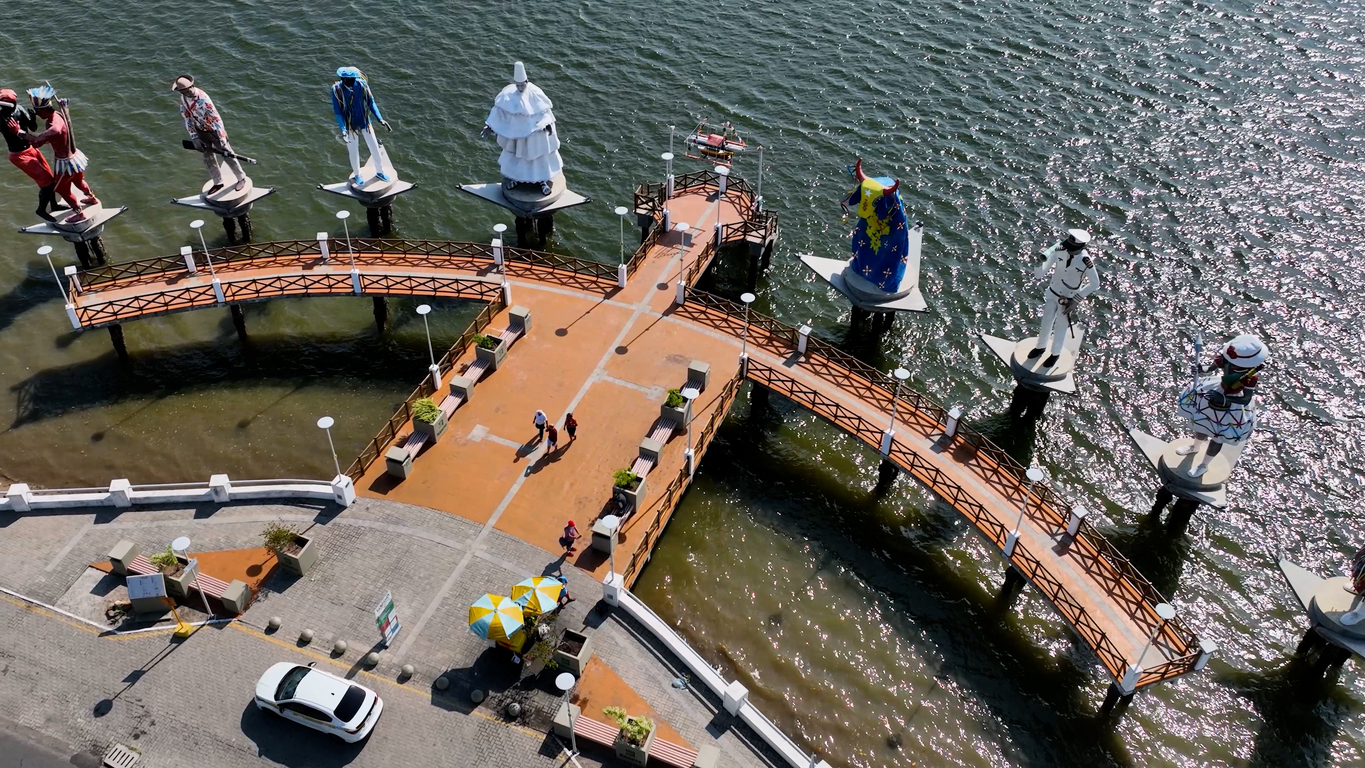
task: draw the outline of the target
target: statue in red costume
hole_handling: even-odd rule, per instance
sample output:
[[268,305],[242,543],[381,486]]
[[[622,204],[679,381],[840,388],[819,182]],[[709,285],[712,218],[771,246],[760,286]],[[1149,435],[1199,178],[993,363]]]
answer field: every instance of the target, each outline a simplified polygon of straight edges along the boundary
[[16,92],[10,89],[0,89],[0,131],[6,144],[10,162],[32,179],[39,188],[39,199],[37,214],[46,221],[54,221],[48,210],[57,210],[55,191],[56,179],[45,157],[27,138],[26,132],[36,130],[37,122],[33,114],[19,106]]
[[[86,217],[80,207],[95,205],[99,203],[83,176],[88,164],[86,156],[77,148],[66,99],[57,99],[55,89],[46,84],[27,90],[35,111],[46,123],[46,129],[40,134],[27,133],[26,138],[36,148],[50,143],[53,149],[53,169],[55,173],[55,192],[76,212],[66,219],[66,223],[73,224],[85,221]],[[73,185],[86,196],[78,203],[72,191]]]

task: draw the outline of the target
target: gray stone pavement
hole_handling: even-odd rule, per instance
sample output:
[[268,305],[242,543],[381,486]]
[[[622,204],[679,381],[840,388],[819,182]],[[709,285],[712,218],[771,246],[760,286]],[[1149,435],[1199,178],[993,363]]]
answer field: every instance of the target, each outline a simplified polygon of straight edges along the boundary
[[[559,625],[592,631],[597,655],[691,744],[720,746],[724,767],[777,765],[743,725],[732,720],[709,694],[671,687],[682,666],[627,618],[611,615],[596,603],[602,588],[592,577],[534,546],[492,529],[475,544],[482,527],[444,512],[365,498],[348,509],[286,505],[209,505],[198,508],[27,515],[0,512],[0,586],[47,604],[74,604],[72,592],[88,590],[87,565],[102,560],[119,539],[128,538],[152,552],[179,535],[191,536],[195,551],[259,546],[263,523],[279,519],[305,527],[322,552],[316,568],[302,579],[278,571],[240,621],[201,629],[182,642],[162,630],[117,636],[0,593],[0,711],[76,752],[99,754],[113,741],[138,748],[143,754],[139,767],[260,765],[262,759],[286,766],[564,766],[567,757],[547,728],[558,700],[545,675],[523,679],[504,651],[490,648],[466,629],[467,606],[485,592],[506,594],[512,584],[530,575],[563,571],[577,600],[566,609]],[[368,743],[349,747],[258,712],[251,703],[252,685],[266,666],[280,660],[311,662],[375,689],[386,701],[386,712]],[[392,650],[381,649],[372,610],[386,589],[392,592],[404,628]],[[577,759],[581,766],[616,765],[609,749],[589,749]],[[522,716],[512,723],[501,712],[510,700],[523,704]],[[360,662],[371,648],[381,651],[381,663],[371,671]],[[475,707],[467,694],[478,687],[489,699]],[[317,634],[305,647],[295,640],[305,627]],[[351,646],[340,656],[328,653],[339,638]],[[399,678],[404,661],[417,670],[409,681]],[[273,635],[266,628],[272,615],[285,622]],[[477,549],[456,579],[456,567],[475,545]],[[432,685],[443,674],[452,684],[443,692]],[[412,636],[424,614],[429,616],[417,638]]]

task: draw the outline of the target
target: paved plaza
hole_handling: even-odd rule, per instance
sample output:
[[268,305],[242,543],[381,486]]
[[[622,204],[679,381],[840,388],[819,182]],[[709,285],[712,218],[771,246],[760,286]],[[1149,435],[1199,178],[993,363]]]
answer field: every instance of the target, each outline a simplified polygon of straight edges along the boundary
[[[61,514],[0,513],[0,585],[15,594],[0,593],[0,729],[34,734],[87,760],[117,742],[141,751],[139,766],[258,766],[262,758],[286,766],[559,766],[573,763],[548,728],[558,701],[547,674],[524,679],[504,649],[492,649],[466,629],[467,606],[485,592],[506,594],[511,584],[535,574],[564,573],[576,598],[558,624],[592,634],[600,680],[620,680],[673,733],[692,746],[718,745],[723,766],[772,766],[747,729],[725,713],[707,692],[674,687],[682,666],[626,617],[613,615],[598,600],[602,589],[592,575],[525,541],[444,512],[384,500],[362,499],[349,509],[277,505],[208,505],[195,509],[93,510]],[[319,545],[322,557],[303,579],[275,570],[258,599],[238,621],[203,627],[184,641],[173,639],[165,622],[146,631],[118,635],[79,619],[98,575],[89,570],[121,539],[130,539],[150,553],[178,536],[190,536],[195,552],[259,547],[262,526],[275,519],[295,524]],[[252,704],[253,683],[265,668],[278,660],[309,662],[372,687],[386,700],[386,711],[369,742],[350,746],[262,714]],[[381,649],[372,610],[385,591],[391,591],[404,627],[391,649]],[[609,749],[589,748],[576,761],[583,766],[615,764]],[[381,651],[379,666],[368,670],[361,661],[370,649]],[[503,708],[513,700],[523,706],[519,718],[506,718]],[[603,719],[596,694],[584,714]],[[307,646],[297,642],[303,628],[317,633]],[[469,696],[476,688],[488,695],[477,707]],[[30,601],[71,608],[73,617]],[[335,640],[349,643],[345,654],[331,653]],[[271,615],[284,620],[278,632],[268,630]],[[415,667],[411,680],[400,676],[403,663]],[[433,683],[444,675],[451,685],[442,692]]]

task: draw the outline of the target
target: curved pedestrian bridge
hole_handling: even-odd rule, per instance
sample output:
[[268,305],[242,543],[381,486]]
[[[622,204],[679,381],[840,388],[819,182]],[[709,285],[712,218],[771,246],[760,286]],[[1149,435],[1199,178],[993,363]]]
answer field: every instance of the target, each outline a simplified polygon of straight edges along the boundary
[[[348,470],[361,493],[442,509],[557,552],[565,518],[575,518],[586,535],[592,521],[611,508],[611,473],[635,460],[641,438],[656,431],[665,389],[683,386],[691,359],[710,363],[710,383],[694,404],[692,443],[699,461],[743,380],[762,386],[810,410],[879,452],[962,514],[1002,554],[1021,508],[1026,509],[1008,562],[1050,601],[1124,693],[1202,668],[1200,639],[1178,619],[1162,623],[1154,607],[1164,599],[1088,521],[1072,519],[1071,508],[1046,484],[1029,489],[1021,465],[965,424],[945,438],[946,410],[922,395],[902,390],[897,401],[890,378],[839,349],[693,286],[721,249],[746,244],[755,259],[776,238],[776,218],[761,210],[740,179],[721,195],[708,173],[680,178],[671,199],[660,185],[642,185],[636,194],[636,214],[654,227],[627,264],[619,265],[490,244],[381,239],[330,240],[326,252],[317,240],[265,243],[194,253],[193,271],[182,255],[84,269],[70,278],[70,315],[81,328],[108,326],[159,315],[290,296],[448,296],[489,302],[487,308],[438,364],[443,387],[475,359],[471,338],[485,328],[506,329],[511,306],[530,310],[530,329],[450,416],[449,433],[415,456],[412,475],[400,482],[385,473],[384,453],[411,434],[410,405],[421,396],[444,397],[425,379]],[[614,568],[633,584],[691,478],[685,464],[686,432],[678,430],[661,449],[638,512],[623,524]],[[558,421],[571,410],[581,425],[578,439],[547,456],[528,425],[537,407]],[[603,577],[612,566],[605,556],[584,546],[572,562]],[[673,223],[688,222],[687,232],[662,231],[664,208]]]

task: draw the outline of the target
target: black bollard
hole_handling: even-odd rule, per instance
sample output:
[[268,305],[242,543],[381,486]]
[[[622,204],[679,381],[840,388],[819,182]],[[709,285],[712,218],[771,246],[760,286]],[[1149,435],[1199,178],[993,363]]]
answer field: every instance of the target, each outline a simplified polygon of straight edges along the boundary
[[123,331],[120,324],[114,324],[107,327],[109,332],[113,346],[119,358],[124,361],[128,360],[129,356],[125,342]]
[[373,306],[373,312],[378,333],[383,333],[387,324],[388,314],[387,302],[385,296],[372,296]]
[[230,305],[230,310],[232,321],[240,340],[245,341],[247,337],[244,312],[240,305],[235,303]]
[[874,495],[879,497],[883,496],[891,490],[900,471],[899,467],[889,459],[883,458],[880,463],[878,469],[878,480],[874,490]]
[[77,241],[73,244],[77,257],[81,264],[82,268],[88,269],[92,266],[91,257],[89,246],[86,242]]

